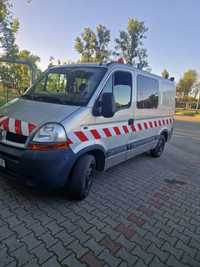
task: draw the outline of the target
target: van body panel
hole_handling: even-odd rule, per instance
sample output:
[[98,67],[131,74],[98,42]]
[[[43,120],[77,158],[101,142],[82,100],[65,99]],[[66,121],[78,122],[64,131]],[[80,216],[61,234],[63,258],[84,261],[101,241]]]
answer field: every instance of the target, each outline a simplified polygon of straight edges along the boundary
[[51,103],[47,103],[39,101],[34,101],[28,100],[21,98],[17,98],[6,105],[0,108],[0,114],[12,118],[18,119],[36,124],[38,126],[47,122],[60,122],[65,118],[69,116],[74,112],[80,108],[76,106],[62,105]]

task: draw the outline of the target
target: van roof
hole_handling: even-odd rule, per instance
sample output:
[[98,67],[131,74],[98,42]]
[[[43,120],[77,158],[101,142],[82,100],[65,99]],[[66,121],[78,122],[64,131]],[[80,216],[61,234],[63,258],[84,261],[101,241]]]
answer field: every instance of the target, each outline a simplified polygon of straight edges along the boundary
[[152,73],[147,71],[141,70],[129,64],[123,64],[115,62],[111,62],[109,63],[104,63],[100,64],[94,63],[89,63],[71,64],[59,65],[50,67],[49,69],[65,68],[76,67],[103,67],[109,69],[114,69],[119,67],[123,69],[127,69],[136,71],[137,73],[146,74],[151,76],[155,78],[170,82],[171,83],[175,83],[169,79],[164,78],[161,76]]

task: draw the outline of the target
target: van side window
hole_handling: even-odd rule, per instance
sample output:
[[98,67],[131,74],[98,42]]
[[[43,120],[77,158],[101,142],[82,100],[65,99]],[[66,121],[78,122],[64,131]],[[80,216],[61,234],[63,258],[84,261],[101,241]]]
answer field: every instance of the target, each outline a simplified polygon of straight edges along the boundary
[[131,73],[122,71],[118,71],[114,73],[113,82],[113,92],[116,104],[118,110],[123,108],[127,108],[129,107],[131,103],[132,85],[132,77]]
[[138,75],[137,78],[137,108],[140,109],[154,109],[158,107],[159,89],[159,84],[158,80],[142,75]]

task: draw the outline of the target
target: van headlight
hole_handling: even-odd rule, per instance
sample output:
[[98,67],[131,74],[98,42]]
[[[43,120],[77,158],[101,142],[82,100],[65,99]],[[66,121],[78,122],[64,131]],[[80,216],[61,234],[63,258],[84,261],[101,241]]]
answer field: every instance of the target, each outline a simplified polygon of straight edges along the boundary
[[67,147],[68,146],[67,142],[67,138],[65,130],[62,125],[61,125],[57,123],[49,123],[47,124],[46,124],[40,128],[36,132],[30,141],[27,147],[32,150],[39,150],[41,151],[55,149],[63,149]]

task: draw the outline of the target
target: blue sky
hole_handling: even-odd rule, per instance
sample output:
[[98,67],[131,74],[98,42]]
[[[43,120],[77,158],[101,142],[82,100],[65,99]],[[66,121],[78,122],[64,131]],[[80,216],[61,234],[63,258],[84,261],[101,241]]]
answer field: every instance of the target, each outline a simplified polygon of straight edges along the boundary
[[117,37],[120,29],[125,29],[129,17],[133,17],[143,21],[149,29],[144,45],[148,49],[149,61],[153,73],[159,74],[166,67],[172,75],[178,79],[184,71],[190,68],[195,69],[200,72],[200,17],[199,13],[200,7],[200,0],[99,0],[32,0],[31,4],[27,4],[27,0],[13,0],[14,5],[13,10],[14,15],[19,18],[21,25],[20,29],[17,35],[17,42],[21,49],[27,49],[40,56],[42,69],[46,69],[50,56],[63,60],[78,59],[78,55],[74,49],[74,40],[82,31],[84,27],[88,26],[94,29],[96,25],[100,23],[108,27],[111,31],[113,40]]

